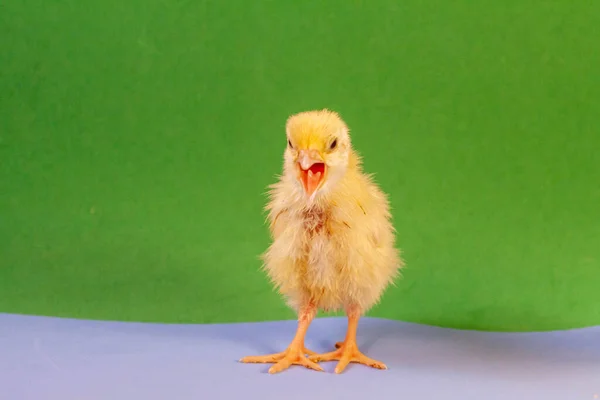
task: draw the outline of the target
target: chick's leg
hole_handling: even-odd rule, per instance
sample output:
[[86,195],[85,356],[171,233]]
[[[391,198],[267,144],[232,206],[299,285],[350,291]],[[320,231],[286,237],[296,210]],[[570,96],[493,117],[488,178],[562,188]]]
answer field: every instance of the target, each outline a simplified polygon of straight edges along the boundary
[[312,355],[308,358],[313,362],[328,361],[339,361],[335,369],[335,373],[339,373],[343,372],[349,363],[358,363],[370,366],[379,369],[387,369],[387,366],[383,363],[365,356],[358,348],[356,341],[356,336],[358,324],[360,317],[360,311],[357,307],[352,307],[347,310],[348,322],[348,326],[345,341],[336,343],[337,350],[328,353]]
[[310,324],[316,315],[316,308],[312,305],[303,308],[299,314],[297,331],[293,340],[285,351],[278,353],[261,356],[250,356],[242,358],[239,362],[248,363],[275,363],[268,372],[272,374],[280,372],[288,368],[292,365],[299,365],[319,371],[323,371],[322,367],[307,358],[305,354],[314,355],[315,353],[305,348],[304,344],[306,333]]

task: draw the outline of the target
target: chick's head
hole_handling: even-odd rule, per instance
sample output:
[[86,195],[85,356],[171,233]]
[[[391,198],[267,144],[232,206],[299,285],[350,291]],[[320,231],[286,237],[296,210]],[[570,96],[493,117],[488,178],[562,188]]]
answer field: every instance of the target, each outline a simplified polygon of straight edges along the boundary
[[312,201],[316,197],[333,189],[346,172],[348,168],[351,149],[351,141],[349,135],[349,130],[347,126],[337,113],[326,109],[322,110],[302,112],[291,116],[286,123],[287,146],[284,156],[284,173],[294,177],[303,190],[308,199]]

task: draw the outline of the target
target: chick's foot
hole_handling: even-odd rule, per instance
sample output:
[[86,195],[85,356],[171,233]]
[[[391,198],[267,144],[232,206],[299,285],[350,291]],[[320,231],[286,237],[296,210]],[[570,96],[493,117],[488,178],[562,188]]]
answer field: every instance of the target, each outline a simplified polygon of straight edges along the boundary
[[305,354],[314,355],[317,353],[305,348],[290,347],[283,352],[260,356],[250,356],[242,358],[239,362],[248,363],[274,363],[274,365],[267,371],[272,374],[280,372],[288,368],[292,365],[298,365],[318,371],[323,371],[322,367],[307,358]]
[[336,374],[342,373],[346,368],[349,363],[357,363],[369,366],[378,369],[387,369],[387,366],[382,362],[369,358],[360,351],[355,341],[336,342],[335,346],[337,350],[328,353],[320,354],[316,354],[309,357],[309,360],[314,362],[331,361],[339,361],[335,369]]

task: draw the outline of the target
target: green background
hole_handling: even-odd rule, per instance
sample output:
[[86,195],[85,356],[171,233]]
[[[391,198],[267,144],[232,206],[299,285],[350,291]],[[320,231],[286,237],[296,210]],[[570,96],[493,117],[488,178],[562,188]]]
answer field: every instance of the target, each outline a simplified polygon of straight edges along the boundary
[[99,319],[210,323],[294,318],[259,270],[258,255],[269,245],[263,210],[265,188],[280,170],[285,141],[283,128],[288,114],[324,106],[340,112],[352,129],[354,144],[391,199],[401,249],[408,264],[403,277],[369,315],[444,326],[492,330],[547,330],[600,324],[600,40],[600,2],[588,1],[319,1],[61,0],[7,0],[0,3],[0,311]]

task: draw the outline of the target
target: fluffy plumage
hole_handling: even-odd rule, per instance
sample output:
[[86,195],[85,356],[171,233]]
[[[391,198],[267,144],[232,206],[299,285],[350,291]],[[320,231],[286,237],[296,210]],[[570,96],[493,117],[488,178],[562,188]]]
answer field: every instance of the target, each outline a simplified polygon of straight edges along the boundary
[[[360,156],[352,149],[347,126],[336,113],[326,110],[301,113],[293,116],[287,122],[287,135],[293,147],[288,146],[285,151],[283,174],[278,181],[270,187],[269,202],[266,206],[273,242],[262,258],[266,272],[279,291],[296,311],[309,301],[313,301],[318,308],[327,311],[336,311],[355,304],[364,312],[377,303],[384,290],[394,279],[403,265],[399,251],[395,246],[395,231],[391,221],[390,207],[387,197],[374,182],[372,176],[363,173]],[[298,182],[295,164],[298,148],[315,149],[323,153],[329,172],[321,191],[312,202],[307,201],[302,185]],[[335,138],[338,142],[333,151],[328,151],[327,145]]]

